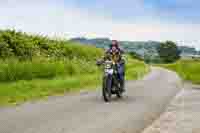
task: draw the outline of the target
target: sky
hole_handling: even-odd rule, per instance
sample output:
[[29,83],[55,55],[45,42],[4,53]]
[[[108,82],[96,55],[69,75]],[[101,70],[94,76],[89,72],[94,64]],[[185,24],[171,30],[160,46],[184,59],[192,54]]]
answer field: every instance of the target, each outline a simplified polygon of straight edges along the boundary
[[100,37],[106,37],[119,40],[140,41],[149,41],[147,40],[162,41],[170,40],[178,42],[181,45],[186,45],[193,46],[200,49],[200,41],[199,37],[200,33],[200,1],[196,0],[0,0],[0,29],[12,28],[26,32],[52,36],[61,38],[82,37],[87,37],[91,38]]

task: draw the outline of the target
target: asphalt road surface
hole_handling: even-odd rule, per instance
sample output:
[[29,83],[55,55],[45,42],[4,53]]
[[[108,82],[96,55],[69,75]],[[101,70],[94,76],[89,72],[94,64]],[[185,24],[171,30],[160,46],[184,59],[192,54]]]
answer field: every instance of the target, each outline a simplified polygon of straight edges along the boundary
[[200,86],[198,85],[193,85],[190,83],[184,83],[183,87],[181,90],[170,104],[164,113],[163,113],[159,119],[155,121],[152,125],[145,129],[143,133],[200,133],[200,125],[199,127],[200,119],[200,93]]
[[162,112],[164,112],[167,106],[180,89],[181,87],[181,81],[177,75],[173,72],[160,68],[153,67],[151,72],[141,80],[137,81],[127,81],[126,86],[127,91],[124,95],[123,99],[118,99],[114,97],[110,103],[105,103],[101,96],[101,91],[95,92],[85,92],[85,93],[69,95],[61,97],[51,97],[46,101],[39,101],[36,103],[27,103],[13,108],[0,108],[0,133],[140,133],[146,128],[153,123],[153,121],[159,117]]

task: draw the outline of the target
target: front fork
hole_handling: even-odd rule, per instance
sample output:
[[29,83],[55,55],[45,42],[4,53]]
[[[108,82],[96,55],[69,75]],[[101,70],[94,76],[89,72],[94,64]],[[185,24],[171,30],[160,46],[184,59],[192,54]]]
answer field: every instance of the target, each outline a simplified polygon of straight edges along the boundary
[[[117,75],[107,75],[107,83],[109,87],[108,88],[112,91],[116,91],[118,89],[120,89],[120,84],[121,84],[119,79],[116,78],[118,78]],[[113,88],[114,90],[112,90]]]
[[[106,89],[110,89],[110,92],[112,88],[112,84],[113,78],[112,80],[112,75],[108,74],[105,74],[104,76],[104,80],[102,81],[107,82],[103,84],[106,85]],[[105,86],[104,85],[104,87],[105,87]]]

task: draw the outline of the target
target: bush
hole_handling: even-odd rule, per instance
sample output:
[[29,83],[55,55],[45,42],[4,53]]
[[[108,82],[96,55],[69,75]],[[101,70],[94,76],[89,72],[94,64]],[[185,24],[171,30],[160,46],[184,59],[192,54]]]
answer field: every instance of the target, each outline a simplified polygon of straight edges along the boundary
[[0,40],[0,58],[6,59],[7,58],[11,58],[9,57],[13,56],[12,49],[10,49],[8,44],[5,42],[1,42]]
[[92,46],[86,46],[76,43],[64,40],[54,40],[47,37],[34,35],[29,35],[25,33],[21,32],[17,32],[14,30],[0,30],[0,58],[1,62],[0,67],[0,82],[5,81],[30,80],[38,78],[42,79],[49,78],[54,78],[58,76],[73,76],[88,73],[94,73],[98,71],[95,65],[94,61],[102,56],[104,50],[96,48]]
[[0,30],[0,57],[8,58],[12,55],[13,55],[17,58],[25,60],[30,60],[36,56],[38,56],[49,57],[58,59],[63,58],[69,58],[69,59],[73,58],[77,58],[87,60],[93,60],[99,57],[103,54],[101,49],[96,48],[92,46],[85,46],[72,42],[64,40],[54,40],[47,37],[40,36],[34,35],[29,35],[25,33],[19,32],[14,31],[16,30]]

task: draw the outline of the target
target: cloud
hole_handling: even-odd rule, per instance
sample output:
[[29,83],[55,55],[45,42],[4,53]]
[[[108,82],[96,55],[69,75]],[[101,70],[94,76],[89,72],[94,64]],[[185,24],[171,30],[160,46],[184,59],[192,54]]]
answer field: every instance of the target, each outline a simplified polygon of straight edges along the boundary
[[12,1],[14,0],[6,1],[6,0],[0,2],[0,28],[14,28],[20,30],[26,31],[27,32],[44,34],[53,35],[62,35],[64,32],[63,25],[64,25],[63,21],[64,17],[63,18],[64,12],[64,8],[61,4],[57,4],[55,7],[55,3],[51,2],[46,1],[48,0],[35,1],[29,2],[24,0],[18,1]]
[[[200,24],[176,23],[170,23],[166,21],[162,21],[161,17],[157,17],[153,14],[154,10],[153,9],[145,14],[148,14],[142,17],[139,21],[119,20],[114,19],[111,15],[105,15],[107,12],[103,10],[97,13],[95,11],[85,10],[76,6],[72,5],[64,5],[64,1],[54,1],[44,0],[40,1],[38,0],[30,2],[23,0],[19,1],[12,2],[14,1],[6,2],[0,2],[0,28],[15,28],[26,32],[43,34],[51,36],[65,37],[67,38],[79,36],[94,37],[109,37],[114,39],[125,40],[156,40],[160,41],[171,40],[180,42],[181,41],[185,41],[187,45],[194,45],[200,48],[199,43],[192,44],[187,42],[193,41],[197,42],[200,31]],[[141,2],[137,7],[142,6]]]

